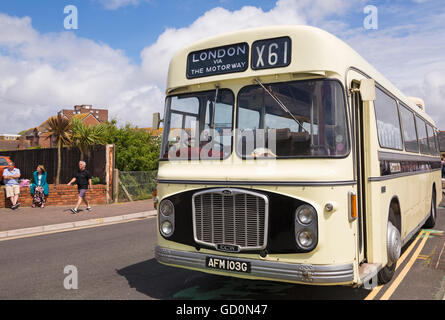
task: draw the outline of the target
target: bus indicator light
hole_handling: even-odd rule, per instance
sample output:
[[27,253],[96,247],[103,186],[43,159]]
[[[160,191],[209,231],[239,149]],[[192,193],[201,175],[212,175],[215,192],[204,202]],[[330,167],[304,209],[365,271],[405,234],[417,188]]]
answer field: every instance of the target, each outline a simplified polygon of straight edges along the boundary
[[350,202],[349,215],[349,219],[351,222],[357,219],[358,215],[357,209],[358,211],[357,204],[357,196],[355,192],[350,192]]

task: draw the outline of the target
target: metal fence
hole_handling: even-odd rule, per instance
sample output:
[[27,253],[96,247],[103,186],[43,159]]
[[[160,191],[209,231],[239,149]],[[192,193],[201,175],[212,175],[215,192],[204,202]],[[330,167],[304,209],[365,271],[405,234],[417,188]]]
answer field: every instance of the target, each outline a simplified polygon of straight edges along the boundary
[[152,198],[153,192],[156,186],[157,171],[119,171],[118,201],[120,202],[141,200],[150,199]]

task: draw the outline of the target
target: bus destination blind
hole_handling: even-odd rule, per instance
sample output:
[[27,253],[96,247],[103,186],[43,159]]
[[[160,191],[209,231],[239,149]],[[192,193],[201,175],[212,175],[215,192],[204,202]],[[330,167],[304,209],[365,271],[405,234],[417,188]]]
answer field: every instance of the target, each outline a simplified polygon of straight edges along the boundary
[[[249,46],[246,42],[196,51],[190,53],[187,58],[187,64],[186,75],[188,79],[231,73],[242,72],[247,70],[249,62]],[[291,61],[291,39],[288,37],[273,38],[255,41],[252,45],[251,60],[251,66],[252,70],[258,70],[274,68],[285,67],[289,65]]]
[[239,43],[230,45],[192,52],[188,55],[187,64],[187,78],[190,79],[215,75],[245,71],[248,67],[249,47],[248,43]]

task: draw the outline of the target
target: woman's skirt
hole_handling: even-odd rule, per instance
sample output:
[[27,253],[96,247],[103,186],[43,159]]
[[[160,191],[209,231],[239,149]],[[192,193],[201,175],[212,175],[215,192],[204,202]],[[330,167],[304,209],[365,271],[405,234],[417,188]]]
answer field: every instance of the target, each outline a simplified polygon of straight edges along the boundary
[[44,196],[44,191],[42,187],[36,187],[35,190],[33,197],[33,204],[37,206],[40,206],[45,205],[46,199],[45,194]]

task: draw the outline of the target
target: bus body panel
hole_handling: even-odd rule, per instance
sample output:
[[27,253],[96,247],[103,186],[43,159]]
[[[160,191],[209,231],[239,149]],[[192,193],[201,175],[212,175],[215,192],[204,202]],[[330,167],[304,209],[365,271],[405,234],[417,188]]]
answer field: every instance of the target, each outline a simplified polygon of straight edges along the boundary
[[161,161],[158,173],[158,180],[199,181],[237,181],[250,182],[254,183],[259,181],[270,182],[294,183],[297,185],[307,183],[330,183],[335,184],[341,182],[353,182],[353,177],[351,168],[352,164],[352,156],[344,159],[285,159],[277,161],[259,160],[248,160],[234,159],[234,154],[229,158],[222,161]]
[[[348,221],[348,192],[352,190],[352,186],[312,187],[290,187],[268,186],[249,186],[250,190],[259,192],[266,191],[277,193],[296,198],[309,203],[314,206],[318,213],[319,244],[316,249],[308,253],[280,254],[268,254],[264,259],[257,253],[244,252],[233,254],[207,249],[203,246],[199,251],[194,247],[170,241],[158,233],[158,247],[184,251],[204,256],[220,256],[244,259],[300,265],[321,266],[319,267],[350,265],[353,270],[349,284],[359,281],[357,275],[358,266],[356,262],[356,224]],[[159,200],[187,190],[199,190],[207,188],[229,187],[234,188],[246,188],[246,186],[238,185],[223,186],[210,184],[206,185],[190,185],[159,183],[158,188]],[[246,274],[237,274],[230,273],[229,275],[234,276],[267,280],[277,280],[273,278],[257,277]],[[335,212],[330,213],[325,211],[323,205],[329,202],[335,204]],[[203,268],[198,270],[221,275],[224,272]],[[328,284],[346,284],[343,282],[334,282]],[[298,281],[283,279],[286,281],[299,283]],[[274,214],[273,207],[270,214]],[[332,252],[338,253],[332,256]],[[309,281],[301,281],[302,284]]]
[[[249,190],[262,191],[267,191],[288,196],[304,201],[313,205],[317,212],[319,219],[319,244],[316,249],[308,253],[301,253],[278,255],[281,260],[291,263],[292,261],[300,263],[325,264],[335,264],[352,263],[355,258],[355,228],[354,224],[350,224],[348,218],[348,192],[352,190],[351,186],[313,187],[290,187],[268,186],[249,186]],[[221,187],[246,188],[246,186],[240,185],[196,185],[168,184],[160,183],[158,186],[158,193],[160,201],[169,196],[189,190],[196,190]],[[335,212],[329,213],[324,210],[324,204],[329,202],[335,204]],[[172,243],[160,235],[158,235],[159,244]],[[339,254],[334,257],[331,254],[332,250],[339,250]],[[239,253],[239,257],[243,257],[243,254]],[[340,252],[339,247],[344,248]],[[273,207],[270,213],[273,214]],[[225,254],[222,251],[217,253]],[[338,230],[343,230],[343,232],[338,232]]]
[[[434,170],[382,180],[379,156],[379,152],[407,153],[380,148],[373,102],[363,102],[365,164],[365,214],[363,218],[365,223],[366,250],[360,254],[358,220],[348,220],[350,202],[349,193],[358,191],[355,163],[352,144],[351,151],[346,157],[338,159],[315,159],[243,160],[236,152],[234,142],[231,155],[224,160],[160,161],[158,175],[158,195],[159,203],[170,196],[189,191],[224,187],[279,194],[311,204],[317,210],[319,243],[315,249],[307,253],[269,254],[262,258],[258,253],[227,253],[205,248],[198,250],[193,246],[171,241],[165,238],[158,232],[157,258],[164,264],[212,273],[252,279],[275,280],[300,283],[312,283],[306,279],[292,278],[289,265],[295,265],[297,269],[320,267],[318,274],[323,274],[322,268],[327,268],[326,274],[340,273],[348,275],[336,282],[335,277],[327,276],[327,282],[323,283],[323,276],[312,284],[361,284],[359,266],[361,262],[375,263],[383,267],[387,262],[386,238],[389,208],[392,200],[397,199],[400,205],[402,239],[406,240],[428,218],[433,183],[436,187],[437,205],[442,199],[440,171]],[[204,40],[187,47],[177,53],[170,64],[167,88],[168,95],[215,90],[215,86],[232,90],[235,97],[233,123],[235,128],[237,116],[237,95],[242,88],[253,84],[254,79],[260,77],[264,83],[284,82],[308,79],[330,78],[339,80],[345,89],[345,95],[348,99],[352,80],[371,78],[427,121],[434,125],[432,119],[403,94],[344,42],[320,29],[309,27],[284,26],[241,31]],[[292,40],[292,60],[288,67],[255,71],[250,68],[243,72],[190,79],[186,78],[186,66],[187,56],[190,52],[242,42],[246,42],[251,49],[254,41],[288,35]],[[247,259],[261,268],[272,270],[274,262],[285,271],[281,274],[274,276],[273,272],[253,275],[206,269],[202,261],[202,256],[217,256]],[[349,98],[347,106],[349,133],[352,143],[352,104]],[[330,202],[336,210],[327,213],[324,206]],[[275,208],[270,208],[271,215]],[[169,255],[178,257],[170,259]]]

